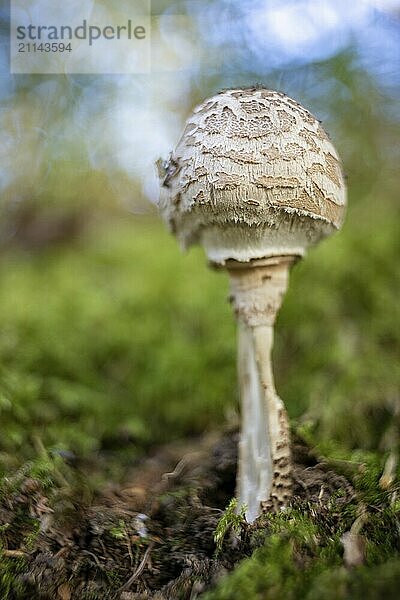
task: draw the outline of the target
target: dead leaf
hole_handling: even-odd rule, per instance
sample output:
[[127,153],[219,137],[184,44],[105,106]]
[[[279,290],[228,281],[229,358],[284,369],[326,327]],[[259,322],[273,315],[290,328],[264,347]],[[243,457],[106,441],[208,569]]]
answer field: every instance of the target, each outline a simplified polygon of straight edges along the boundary
[[70,600],[71,598],[71,591],[69,586],[66,582],[58,587],[58,595],[60,599],[61,600]]

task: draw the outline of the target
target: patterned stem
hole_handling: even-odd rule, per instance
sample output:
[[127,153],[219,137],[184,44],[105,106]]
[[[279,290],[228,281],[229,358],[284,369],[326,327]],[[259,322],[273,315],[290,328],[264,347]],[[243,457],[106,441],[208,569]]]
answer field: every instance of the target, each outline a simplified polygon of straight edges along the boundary
[[289,266],[293,261],[293,257],[277,257],[271,259],[256,261],[249,264],[230,261],[228,267],[231,280],[232,298],[238,322],[238,368],[242,408],[242,421],[241,438],[239,446],[239,461],[237,491],[240,505],[247,504],[247,520],[252,521],[259,515],[261,510],[277,510],[286,505],[291,495],[291,464],[289,427],[286,410],[275,390],[271,362],[271,354],[273,342],[273,325],[287,286]]

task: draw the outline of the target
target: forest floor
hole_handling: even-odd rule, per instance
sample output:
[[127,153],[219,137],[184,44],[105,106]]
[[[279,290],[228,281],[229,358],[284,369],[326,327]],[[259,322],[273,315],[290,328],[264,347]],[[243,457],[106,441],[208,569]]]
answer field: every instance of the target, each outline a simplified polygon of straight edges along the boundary
[[[10,484],[10,493],[3,495],[0,511],[0,527],[3,538],[3,558],[17,575],[8,591],[8,598],[38,598],[60,600],[88,599],[155,600],[193,600],[211,588],[218,590],[226,575],[258,548],[265,548],[266,540],[281,545],[282,554],[277,553],[285,568],[285,556],[289,547],[294,570],[311,574],[324,553],[330,556],[330,567],[334,564],[341,574],[342,597],[349,597],[354,571],[365,563],[369,536],[373,539],[375,525],[363,536],[368,527],[369,512],[383,511],[384,507],[367,507],[349,479],[327,462],[319,459],[299,437],[293,444],[294,470],[294,495],[290,507],[279,515],[264,514],[251,525],[231,509],[223,512],[234,494],[238,435],[236,431],[212,434],[180,443],[172,443],[152,450],[148,457],[137,461],[122,485],[108,487],[89,501],[85,501],[83,489],[68,490],[61,480],[58,494],[49,498],[41,479],[21,476]],[[364,466],[351,464],[350,471],[362,478]],[[400,527],[393,513],[391,526]],[[220,598],[237,597],[224,594],[222,588]],[[288,597],[301,598],[292,592]],[[270,568],[281,568],[271,562]]]

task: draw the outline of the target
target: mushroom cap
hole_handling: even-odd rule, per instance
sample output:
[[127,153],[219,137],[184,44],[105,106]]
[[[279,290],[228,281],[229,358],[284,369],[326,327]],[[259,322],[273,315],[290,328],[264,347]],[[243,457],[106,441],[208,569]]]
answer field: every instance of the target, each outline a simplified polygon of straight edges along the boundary
[[161,190],[159,206],[162,215],[184,247],[197,243],[202,244],[210,260],[222,264],[229,259],[246,262],[255,259],[279,255],[303,255],[307,247],[338,229],[342,225],[346,201],[346,191],[340,161],[333,145],[317,119],[298,103],[282,93],[259,88],[226,90],[198,105],[188,119],[182,136],[175,150],[160,170]]

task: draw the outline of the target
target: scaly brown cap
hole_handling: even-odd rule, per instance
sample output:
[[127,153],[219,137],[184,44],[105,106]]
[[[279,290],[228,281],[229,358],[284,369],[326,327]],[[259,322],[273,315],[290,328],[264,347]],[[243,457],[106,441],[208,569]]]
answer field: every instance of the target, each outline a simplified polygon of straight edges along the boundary
[[303,255],[307,246],[330,234],[342,225],[346,201],[346,192],[340,161],[333,145],[317,119],[299,104],[284,94],[266,89],[251,88],[224,91],[200,104],[188,119],[182,137],[161,174],[160,210],[173,231],[185,247],[198,242],[203,245],[211,261],[222,264],[229,259],[244,261],[276,255]]

